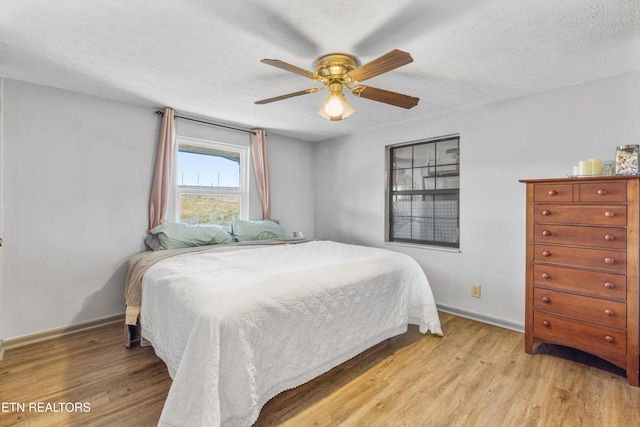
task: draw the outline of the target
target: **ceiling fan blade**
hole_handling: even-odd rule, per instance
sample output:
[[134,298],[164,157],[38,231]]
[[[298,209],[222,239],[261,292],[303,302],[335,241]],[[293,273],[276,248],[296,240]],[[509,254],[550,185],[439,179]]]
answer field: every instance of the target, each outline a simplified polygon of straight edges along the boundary
[[304,90],[291,93],[271,98],[255,101],[255,104],[260,104],[260,105],[278,101],[298,96],[317,92],[325,88],[310,88]]
[[348,82],[361,82],[381,74],[392,70],[407,64],[413,62],[413,59],[409,53],[396,49],[395,49],[353,70],[345,75],[345,79]]
[[409,109],[417,105],[420,99],[418,98],[394,92],[376,88],[369,86],[364,86],[360,85],[353,88],[352,93],[356,96],[388,104],[407,109]]
[[277,59],[262,59],[261,62],[302,76],[318,81],[324,81],[325,79],[321,76],[315,73],[296,66]]

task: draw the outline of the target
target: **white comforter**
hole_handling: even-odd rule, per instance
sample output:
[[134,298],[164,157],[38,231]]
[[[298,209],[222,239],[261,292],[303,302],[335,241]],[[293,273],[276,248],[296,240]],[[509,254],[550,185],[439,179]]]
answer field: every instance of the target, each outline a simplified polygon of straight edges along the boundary
[[431,290],[421,267],[409,256],[386,250],[322,241],[197,254],[186,254],[163,260],[149,269],[143,277],[141,319],[143,336],[152,343],[156,352],[166,363],[173,382],[163,410],[159,426],[249,426],[255,422],[263,405],[278,393],[305,383],[385,339],[403,333],[409,324],[418,324],[422,333],[443,334]]

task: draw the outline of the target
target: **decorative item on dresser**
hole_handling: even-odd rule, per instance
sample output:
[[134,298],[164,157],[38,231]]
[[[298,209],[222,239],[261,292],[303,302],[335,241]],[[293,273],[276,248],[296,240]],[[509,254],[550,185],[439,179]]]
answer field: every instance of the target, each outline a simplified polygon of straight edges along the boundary
[[640,225],[639,176],[602,176],[598,177],[522,180],[527,185],[526,230],[526,274],[525,351],[532,354],[534,343],[553,343],[579,349],[600,357],[626,370],[629,385],[639,386],[639,380],[639,231]]

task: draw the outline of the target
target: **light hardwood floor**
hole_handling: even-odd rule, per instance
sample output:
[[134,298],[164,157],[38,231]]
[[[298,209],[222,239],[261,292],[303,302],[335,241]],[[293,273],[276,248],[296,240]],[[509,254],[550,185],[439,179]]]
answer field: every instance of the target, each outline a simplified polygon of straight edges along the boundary
[[[384,342],[311,382],[275,397],[263,409],[256,426],[510,426],[640,426],[640,389],[628,385],[623,371],[599,359],[575,350],[549,345],[539,346],[534,355],[525,354],[522,334],[441,313],[444,337],[421,335],[414,326],[407,333]],[[122,326],[114,325],[8,351],[0,367],[0,426],[156,426],[170,383],[166,368],[149,347],[125,348],[122,344]],[[90,412],[30,412],[28,403],[47,403],[68,402],[89,403]],[[10,405],[25,403],[24,413],[16,406]]]

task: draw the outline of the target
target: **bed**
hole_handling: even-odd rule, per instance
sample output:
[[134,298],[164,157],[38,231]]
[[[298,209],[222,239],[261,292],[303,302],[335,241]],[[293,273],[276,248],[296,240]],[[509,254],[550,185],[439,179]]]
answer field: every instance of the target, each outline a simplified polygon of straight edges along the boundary
[[405,332],[409,324],[417,324],[422,333],[443,335],[434,300],[425,274],[415,260],[406,255],[387,250],[318,240],[273,239],[266,241],[247,242],[151,252],[132,257],[127,285],[128,323],[134,323],[138,304],[142,335],[166,364],[173,381],[159,422],[159,426],[249,426],[256,421],[264,404],[279,393],[298,386],[335,367],[383,340]]

